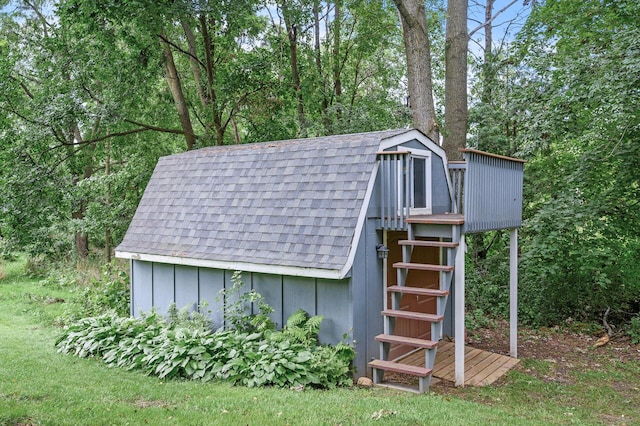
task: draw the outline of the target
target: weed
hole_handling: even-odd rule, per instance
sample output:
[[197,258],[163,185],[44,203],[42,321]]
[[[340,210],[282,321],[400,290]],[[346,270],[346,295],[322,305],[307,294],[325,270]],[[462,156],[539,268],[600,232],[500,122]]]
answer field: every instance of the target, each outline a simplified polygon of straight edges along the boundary
[[466,328],[470,331],[472,331],[483,328],[490,328],[495,326],[495,320],[489,316],[481,309],[478,308],[471,311],[467,311],[465,314],[465,322]]
[[[235,271],[231,277],[232,287],[220,290],[217,297],[217,301],[223,301],[221,308],[223,312],[227,327],[235,329],[239,331],[250,332],[261,330],[275,329],[275,325],[271,320],[269,316],[275,309],[267,304],[262,296],[254,290],[246,291],[242,279],[242,275],[241,271]],[[257,307],[258,313],[253,313],[254,307]]]
[[629,325],[627,333],[631,338],[632,345],[633,344],[639,344],[640,342],[640,314],[632,318]]

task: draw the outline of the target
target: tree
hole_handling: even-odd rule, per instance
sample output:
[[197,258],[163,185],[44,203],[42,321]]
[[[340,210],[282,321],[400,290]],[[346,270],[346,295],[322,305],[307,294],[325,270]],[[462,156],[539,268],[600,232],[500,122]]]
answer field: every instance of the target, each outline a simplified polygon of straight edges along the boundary
[[446,68],[445,75],[445,134],[443,146],[447,154],[447,158],[451,160],[462,160],[462,155],[458,150],[466,146],[468,113],[467,100],[467,51],[468,47],[467,16],[468,0],[448,0],[447,5],[446,35],[445,48],[445,64]]
[[612,318],[623,321],[639,310],[640,287],[637,280],[640,245],[637,229],[640,224],[640,181],[636,170],[640,163],[640,116],[638,112],[640,73],[640,29],[637,18],[637,4],[633,1],[605,2],[598,0],[549,0],[535,7],[519,41],[519,78],[513,98],[519,105],[519,143],[532,159],[526,170],[529,183],[526,188],[528,225],[522,234],[526,242],[523,246],[523,298],[531,308],[527,313],[530,319],[541,323],[559,321],[570,316],[588,319],[598,318],[610,307]]
[[0,154],[0,231],[5,241],[33,253],[63,258],[73,246],[82,257],[97,247],[105,247],[106,258],[125,230],[159,155],[210,145],[282,139],[302,135],[296,113],[300,98],[304,103],[305,134],[359,131],[404,125],[407,120],[395,86],[402,79],[403,65],[398,59],[399,33],[393,16],[382,3],[356,0],[333,3],[287,1],[292,20],[300,29],[297,36],[299,92],[293,91],[291,58],[288,54],[289,40],[284,21],[273,20],[269,27],[268,12],[274,12],[257,1],[205,2],[135,0],[116,4],[106,1],[86,2],[66,0],[55,3],[20,1],[13,14],[4,16],[0,33],[0,136],[3,150]]
[[433,93],[433,82],[431,60],[431,47],[424,2],[419,0],[394,0],[400,14],[402,27],[407,65],[407,72],[409,100],[414,126],[435,141],[439,141],[439,130],[437,122]]

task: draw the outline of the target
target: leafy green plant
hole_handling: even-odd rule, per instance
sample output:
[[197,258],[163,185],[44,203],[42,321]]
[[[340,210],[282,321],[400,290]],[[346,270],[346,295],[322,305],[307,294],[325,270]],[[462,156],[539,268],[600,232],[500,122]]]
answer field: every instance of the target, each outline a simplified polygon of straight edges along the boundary
[[25,267],[27,276],[34,278],[35,277],[45,277],[50,268],[51,262],[43,255],[36,255],[28,257]]
[[351,366],[355,353],[351,347],[343,343],[333,346],[321,346],[317,344],[317,335],[322,317],[310,317],[303,311],[298,311],[289,318],[288,324],[284,331],[263,330],[247,333],[236,329],[213,332],[199,315],[194,318],[184,311],[179,311],[173,306],[166,318],[153,311],[139,318],[122,318],[114,312],[97,317],[85,318],[66,328],[56,342],[58,352],[84,357],[94,356],[101,357],[106,364],[130,370],[139,369],[162,378],[182,378],[204,380],[224,380],[249,387],[262,386],[306,386],[329,388],[351,384]]
[[481,328],[485,328],[490,327],[495,325],[495,321],[489,316],[488,316],[486,312],[481,309],[473,309],[475,310],[465,312],[465,325],[468,331],[473,331]]
[[316,343],[321,324],[323,320],[323,316],[317,316],[309,317],[306,311],[299,309],[292,314],[287,320],[285,327],[280,331],[275,332],[271,335],[271,339],[275,341],[290,340],[308,346]]
[[640,344],[640,314],[635,316],[630,320],[630,322],[627,333],[631,338],[632,345],[633,344]]
[[[247,292],[243,283],[241,271],[235,271],[231,277],[232,285],[230,288],[220,290],[217,297],[218,301],[223,300],[222,306],[224,318],[227,323],[227,328],[233,328],[239,331],[250,332],[260,330],[265,330],[274,329],[275,325],[271,320],[269,316],[274,310],[264,299],[264,297],[253,289]],[[257,313],[252,312],[254,308],[257,308]]]

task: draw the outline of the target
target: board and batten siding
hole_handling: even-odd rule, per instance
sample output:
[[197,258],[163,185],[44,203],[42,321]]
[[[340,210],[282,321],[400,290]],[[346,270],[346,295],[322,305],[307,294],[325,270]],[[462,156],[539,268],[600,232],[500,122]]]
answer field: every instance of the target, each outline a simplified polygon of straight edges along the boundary
[[[208,312],[215,329],[224,326],[224,319],[218,295],[221,289],[231,289],[233,271],[132,260],[131,269],[131,315],[137,316],[154,308],[164,314],[174,301],[178,309],[186,308],[191,311],[204,304],[204,310]],[[319,337],[320,343],[333,344],[343,340],[344,334],[350,334],[353,327],[353,317],[350,279],[335,280],[242,272],[242,279],[246,291],[253,289],[262,295],[267,303],[275,309],[270,316],[280,329],[290,315],[300,308],[305,310],[310,316],[321,315],[325,318],[321,326]]]

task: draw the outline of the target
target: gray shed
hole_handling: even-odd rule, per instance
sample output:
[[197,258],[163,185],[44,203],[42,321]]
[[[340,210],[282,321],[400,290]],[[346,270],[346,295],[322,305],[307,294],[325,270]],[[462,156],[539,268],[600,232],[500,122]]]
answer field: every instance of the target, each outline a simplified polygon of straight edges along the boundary
[[[324,344],[346,340],[355,344],[357,374],[373,376],[376,383],[383,383],[383,371],[397,371],[420,376],[420,390],[427,390],[439,339],[446,333],[452,337],[464,331],[464,234],[492,229],[517,228],[521,223],[522,161],[466,149],[466,163],[449,165],[443,150],[418,130],[398,130],[205,148],[160,158],[122,243],[116,249],[116,256],[131,260],[131,315],[154,308],[163,311],[172,303],[195,310],[203,301],[209,304],[215,326],[224,325],[224,317],[215,300],[219,290],[230,287],[233,271],[242,271],[244,284],[262,294],[275,311],[271,318],[281,326],[297,308],[325,317],[319,338]],[[417,348],[425,350],[425,367],[410,367],[396,361],[399,356]],[[456,361],[456,382],[460,373],[464,384],[464,355]],[[515,357],[515,340],[512,336],[512,353]]]

